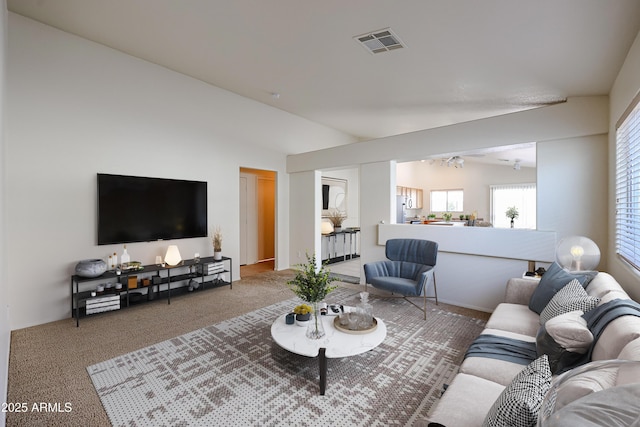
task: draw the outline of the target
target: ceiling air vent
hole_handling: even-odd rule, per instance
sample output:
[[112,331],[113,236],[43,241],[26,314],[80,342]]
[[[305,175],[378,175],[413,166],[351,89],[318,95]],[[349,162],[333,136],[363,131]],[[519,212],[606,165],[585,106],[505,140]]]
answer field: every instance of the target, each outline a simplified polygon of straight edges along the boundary
[[393,32],[390,28],[389,28],[369,33],[354,37],[354,39],[360,43],[372,54],[376,54],[402,48],[405,47],[397,36]]

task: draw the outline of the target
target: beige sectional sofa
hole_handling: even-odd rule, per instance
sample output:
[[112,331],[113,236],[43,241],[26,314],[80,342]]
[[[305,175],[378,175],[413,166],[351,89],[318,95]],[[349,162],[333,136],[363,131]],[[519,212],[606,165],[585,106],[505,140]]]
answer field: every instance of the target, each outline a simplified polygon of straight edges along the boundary
[[[527,365],[484,357],[467,357],[461,365],[459,372],[431,411],[429,418],[424,424],[431,422],[434,427],[440,424],[447,427],[465,427],[482,426],[488,413],[503,391],[522,370]],[[541,327],[539,314],[530,309],[529,305],[540,281],[526,278],[515,278],[509,280],[506,287],[505,302],[498,305],[488,321],[482,334],[510,337],[522,341],[534,343]],[[591,349],[590,360],[624,359],[640,361],[640,317],[633,315],[624,315],[608,323]],[[589,296],[598,298],[595,303],[599,306],[615,299],[629,299],[628,295],[611,275],[601,272],[591,279],[585,289]],[[599,387],[605,388],[616,386],[616,379],[611,379],[607,385],[601,381],[594,391]],[[637,383],[640,388],[640,377],[625,380]]]

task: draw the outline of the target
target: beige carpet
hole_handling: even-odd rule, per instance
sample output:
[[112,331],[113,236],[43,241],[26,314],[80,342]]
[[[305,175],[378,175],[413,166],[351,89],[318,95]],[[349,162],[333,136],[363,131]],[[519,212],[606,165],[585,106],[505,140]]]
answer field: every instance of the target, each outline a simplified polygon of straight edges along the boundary
[[[270,272],[250,277],[234,283],[232,290],[227,287],[173,298],[170,306],[163,300],[129,309],[81,319],[80,328],[75,328],[75,322],[72,318],[12,332],[9,371],[8,402],[25,402],[28,410],[21,413],[7,413],[7,426],[108,426],[110,423],[86,370],[88,366],[174,337],[292,297],[292,293],[284,282],[294,275],[291,270],[280,272]],[[440,308],[446,308],[480,318],[487,316],[482,313],[460,310],[440,304]],[[34,410],[42,407],[44,402],[47,410]]]

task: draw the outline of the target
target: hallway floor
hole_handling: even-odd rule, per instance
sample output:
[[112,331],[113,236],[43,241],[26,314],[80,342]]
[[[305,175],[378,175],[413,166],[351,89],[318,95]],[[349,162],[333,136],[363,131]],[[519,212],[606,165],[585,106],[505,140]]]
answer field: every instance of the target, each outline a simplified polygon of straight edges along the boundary
[[[355,278],[359,278],[361,274],[361,265],[360,258],[348,261],[330,264],[327,267],[330,272],[341,275],[348,276]],[[269,271],[273,271],[275,267],[274,259],[267,261],[261,262],[254,264],[240,266],[240,277],[243,278]]]
[[240,277],[243,278],[251,276],[262,273],[268,271],[274,271],[275,260],[269,260],[254,264],[246,265],[240,265]]

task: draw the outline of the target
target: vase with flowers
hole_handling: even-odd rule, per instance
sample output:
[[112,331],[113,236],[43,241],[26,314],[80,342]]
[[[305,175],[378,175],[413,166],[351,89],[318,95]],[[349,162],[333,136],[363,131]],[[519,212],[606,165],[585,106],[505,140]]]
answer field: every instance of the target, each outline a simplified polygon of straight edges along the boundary
[[222,259],[221,251],[222,239],[222,235],[221,231],[220,226],[217,226],[211,233],[211,239],[214,251],[214,260],[218,260]]
[[311,256],[306,253],[307,263],[297,265],[295,277],[287,283],[293,292],[301,299],[311,305],[312,311],[312,316],[306,334],[309,339],[319,339],[325,335],[324,329],[320,315],[319,304],[337,286],[330,286],[334,279],[330,277],[330,273],[326,268],[326,263],[321,264],[319,268],[316,265],[316,259],[315,254]]
[[342,224],[346,218],[346,214],[336,209],[331,211],[330,211],[327,217],[332,224],[335,232],[341,231]]
[[508,208],[505,214],[506,214],[507,218],[510,218],[510,224],[511,228],[514,228],[514,220],[518,218],[519,217],[519,213],[516,207],[514,206],[513,206]]

